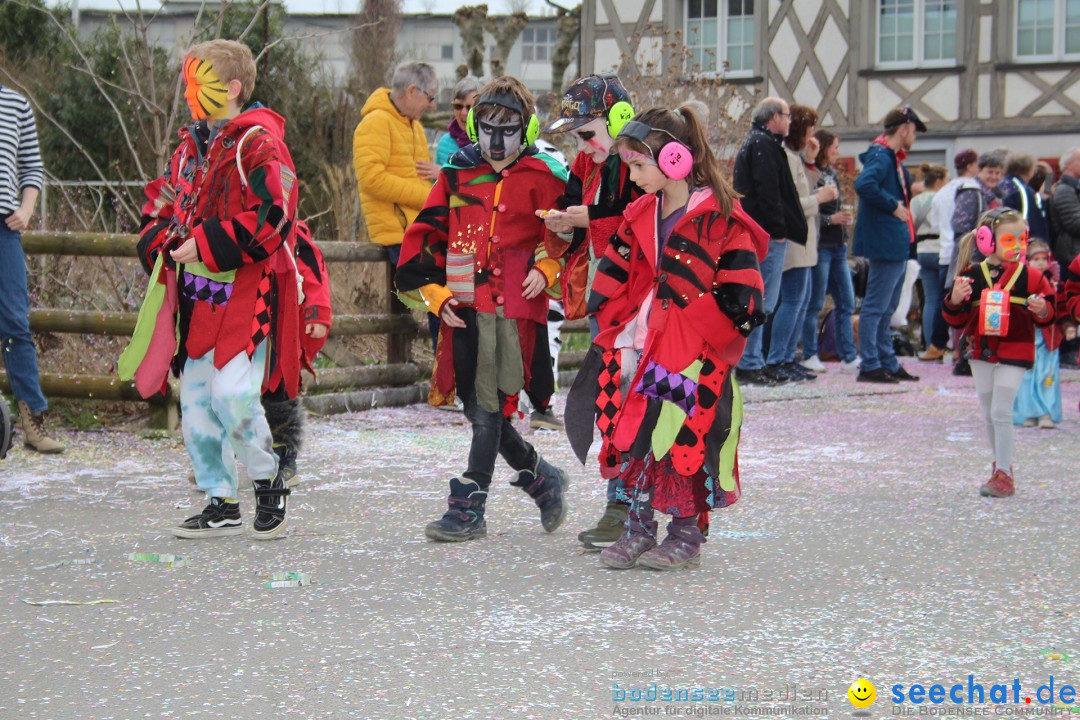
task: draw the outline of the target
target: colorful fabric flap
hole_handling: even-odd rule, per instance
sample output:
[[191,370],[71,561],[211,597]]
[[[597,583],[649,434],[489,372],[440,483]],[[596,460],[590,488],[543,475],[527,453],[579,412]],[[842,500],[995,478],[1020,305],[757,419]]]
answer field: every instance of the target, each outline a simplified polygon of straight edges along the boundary
[[470,304],[475,301],[475,258],[473,254],[457,253],[451,250],[447,253],[446,264],[446,285],[460,303]]
[[683,373],[670,371],[654,361],[650,360],[635,386],[634,391],[649,397],[655,398],[672,403],[688,415],[692,416],[695,409],[698,383],[697,376],[700,371],[701,361],[695,361],[684,373],[692,373],[692,378]]

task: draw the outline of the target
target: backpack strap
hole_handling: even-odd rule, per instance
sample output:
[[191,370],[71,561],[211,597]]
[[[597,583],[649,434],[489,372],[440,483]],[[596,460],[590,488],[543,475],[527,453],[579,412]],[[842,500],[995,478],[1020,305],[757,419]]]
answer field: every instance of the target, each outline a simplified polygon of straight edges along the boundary
[[248,186],[247,177],[244,171],[241,160],[242,154],[242,147],[247,138],[255,132],[264,129],[259,125],[253,125],[240,137],[236,144],[236,151],[235,158],[237,169],[239,174],[242,187],[245,188]]

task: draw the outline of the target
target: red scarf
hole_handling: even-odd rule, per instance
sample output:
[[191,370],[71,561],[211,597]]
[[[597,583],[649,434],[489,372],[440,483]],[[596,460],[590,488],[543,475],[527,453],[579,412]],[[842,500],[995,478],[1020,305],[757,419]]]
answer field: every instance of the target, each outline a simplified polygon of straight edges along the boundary
[[907,155],[906,150],[902,149],[893,150],[889,143],[886,135],[882,134],[875,139],[872,144],[883,146],[894,152],[896,163],[897,172],[903,194],[902,200],[905,206],[908,210],[908,216],[907,223],[909,231],[910,243],[914,244],[916,239],[915,230],[910,210],[910,204],[911,198],[910,193],[902,163],[906,159]]

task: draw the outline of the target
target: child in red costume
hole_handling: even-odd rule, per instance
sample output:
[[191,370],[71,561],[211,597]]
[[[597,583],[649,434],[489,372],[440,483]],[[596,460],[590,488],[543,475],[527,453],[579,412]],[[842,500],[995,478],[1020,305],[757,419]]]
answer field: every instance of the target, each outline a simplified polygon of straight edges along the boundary
[[284,118],[258,105],[243,109],[254,87],[256,68],[250,50],[240,42],[216,40],[191,47],[184,59],[185,96],[195,124],[180,130],[180,142],[163,176],[149,183],[139,246],[141,258],[168,287],[177,304],[179,345],[173,366],[181,382],[182,429],[198,485],[211,498],[208,507],[171,530],[176,537],[197,538],[241,534],[235,459],[244,463],[255,489],[254,538],[266,540],[284,533],[287,490],[260,398],[273,344],[274,371],[290,398],[298,391],[300,358],[297,273],[288,252],[277,252],[294,232],[297,188],[293,162],[284,141]]
[[517,408],[517,393],[541,382],[553,384],[550,363],[532,363],[536,346],[545,340],[547,301],[543,292],[557,282],[562,263],[546,255],[544,222],[533,214],[536,208],[551,208],[565,185],[533,146],[539,128],[531,92],[516,78],[502,76],[483,88],[474,104],[467,129],[475,144],[461,150],[442,168],[423,210],[406,232],[395,282],[404,303],[426,309],[442,319],[430,399],[432,405],[450,404],[459,393],[473,429],[468,465],[461,477],[450,480],[449,508],[441,519],[426,525],[425,536],[435,541],[466,541],[486,535],[485,505],[498,454],[518,473],[513,484],[523,489],[539,506],[544,529],[552,533],[563,521],[566,510],[563,494],[568,482],[562,471],[545,461],[508,421]]
[[[1015,210],[994,209],[984,214],[975,230],[960,241],[956,267],[965,268],[957,274],[954,285],[943,306],[943,317],[952,327],[961,328],[969,340],[970,363],[978,397],[985,417],[992,451],[995,457],[991,478],[979,488],[983,496],[1006,497],[1014,494],[1013,462],[1015,447],[1012,406],[1026,371],[1033,366],[1035,358],[1035,334],[1039,328],[1052,325],[1054,317],[1054,290],[1040,272],[1024,264],[1029,230],[1022,216]],[[975,245],[987,259],[974,265],[968,264]],[[990,311],[997,306],[1008,307],[1008,318]],[[1006,293],[999,297],[994,292]]]
[[[618,494],[632,505],[624,535],[599,555],[606,566],[623,569],[639,564],[659,570],[698,565],[704,537],[697,524],[699,513],[733,504],[740,495],[736,452],[742,417],[742,399],[731,372],[743,353],[748,333],[764,320],[759,263],[767,251],[768,235],[741,209],[706,140],[703,126],[690,108],[676,110],[652,109],[637,116],[621,130],[615,143],[633,181],[648,194],[631,203],[596,272],[587,309],[598,317],[600,331],[570,394],[596,400],[597,424],[602,433],[601,467],[618,470]],[[663,543],[657,546],[653,509],[674,516]],[[591,437],[570,437],[580,459],[591,444]]]
[[[630,180],[628,168],[611,150],[619,131],[634,115],[629,93],[615,73],[603,73],[583,76],[569,88],[560,103],[559,117],[545,127],[545,132],[569,132],[576,138],[578,153],[571,168],[566,190],[557,202],[557,209],[538,209],[549,231],[555,234],[550,243],[553,254],[564,260],[565,268],[560,280],[563,290],[563,302],[568,320],[584,317],[586,301],[595,269],[622,221],[622,215],[628,204],[644,193]],[[579,533],[578,538],[586,550],[598,551],[615,542],[622,534],[629,507],[616,496],[615,479],[613,473],[607,480],[607,505],[596,526]],[[593,424],[593,407],[586,407],[579,418],[568,418],[569,423]],[[598,332],[595,316],[589,316],[591,338]]]

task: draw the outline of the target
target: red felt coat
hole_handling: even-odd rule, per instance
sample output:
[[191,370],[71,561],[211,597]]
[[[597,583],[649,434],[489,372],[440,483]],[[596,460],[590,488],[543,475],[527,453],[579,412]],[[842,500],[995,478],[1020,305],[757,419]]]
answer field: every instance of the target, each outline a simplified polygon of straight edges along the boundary
[[298,312],[276,311],[299,306],[294,268],[286,253],[277,252],[294,231],[298,189],[293,162],[284,141],[284,118],[265,108],[253,108],[225,123],[207,144],[205,123],[179,130],[180,142],[163,175],[147,186],[139,248],[142,261],[151,266],[159,252],[177,248],[187,237],[195,237],[200,261],[213,273],[235,271],[233,278],[211,283],[178,267],[182,356],[198,358],[213,350],[215,367],[221,368],[240,352],[252,353],[257,344],[272,336],[274,354],[290,395],[297,393],[300,357]]

